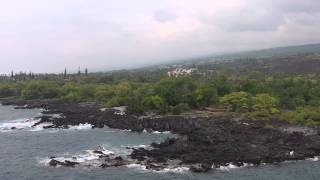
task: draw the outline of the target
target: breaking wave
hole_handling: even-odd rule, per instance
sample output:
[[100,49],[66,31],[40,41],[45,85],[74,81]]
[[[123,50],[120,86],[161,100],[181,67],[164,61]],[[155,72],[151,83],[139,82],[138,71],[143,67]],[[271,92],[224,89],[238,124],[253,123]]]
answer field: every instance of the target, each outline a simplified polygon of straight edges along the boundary
[[0,132],[8,132],[16,130],[28,130],[33,131],[42,130],[44,126],[51,125],[49,124],[42,124],[35,126],[33,126],[41,120],[38,119],[16,119],[18,120],[13,120],[5,122],[0,124]]
[[156,173],[185,173],[189,171],[191,169],[187,167],[168,167],[161,170],[157,170],[147,169],[148,168],[144,165],[138,164],[130,164],[125,166],[128,168],[130,168],[135,169],[141,171],[148,171]]
[[[35,118],[28,119],[27,118],[23,119],[11,120],[6,122],[0,123],[0,132],[9,132],[22,130],[31,131],[41,131],[46,129],[45,127],[54,125],[51,123],[43,123],[36,125],[36,124],[40,122],[40,119],[33,119]],[[68,129],[65,130],[89,130],[93,128],[93,125],[86,123],[84,124],[80,124],[76,126],[68,126]],[[58,130],[56,129],[50,129],[53,130]]]
[[76,126],[68,126],[68,129],[73,130],[89,130],[93,128],[93,125],[86,123],[84,124],[80,124]]
[[102,147],[101,146],[99,152],[96,151],[98,150],[86,150],[82,153],[71,155],[72,156],[68,155],[59,157],[49,157],[43,158],[39,160],[39,163],[44,165],[49,166],[49,164],[51,160],[55,160],[61,162],[69,161],[71,162],[75,162],[85,166],[100,166],[102,162],[98,161],[101,157],[101,156],[112,155],[115,153]]

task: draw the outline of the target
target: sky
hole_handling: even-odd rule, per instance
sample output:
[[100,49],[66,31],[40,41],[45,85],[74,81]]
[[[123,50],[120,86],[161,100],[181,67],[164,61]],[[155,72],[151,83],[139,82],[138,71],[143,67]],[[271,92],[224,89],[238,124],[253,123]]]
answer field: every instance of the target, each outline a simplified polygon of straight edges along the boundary
[[320,43],[320,0],[160,0],[23,0],[0,0],[0,73],[10,73],[11,70],[18,71],[32,71],[37,73],[52,72],[56,73],[63,72],[65,67],[70,70],[87,67],[92,71],[110,70],[143,66],[173,60],[196,57],[218,53],[236,52],[244,50],[259,49],[280,46],[314,43]]

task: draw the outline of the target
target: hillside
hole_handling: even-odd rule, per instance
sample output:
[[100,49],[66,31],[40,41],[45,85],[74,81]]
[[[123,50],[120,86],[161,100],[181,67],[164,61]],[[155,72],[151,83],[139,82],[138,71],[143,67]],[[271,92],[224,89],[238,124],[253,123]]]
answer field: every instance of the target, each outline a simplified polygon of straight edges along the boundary
[[303,54],[309,54],[320,53],[320,44],[308,44],[304,45],[298,45],[294,46],[278,47],[272,48],[259,50],[253,51],[249,51],[237,53],[223,55],[218,57],[225,59],[229,59],[248,58],[269,58],[273,57],[290,56],[298,55]]
[[209,58],[195,60],[173,64],[160,67],[163,69],[175,69],[176,67],[189,69],[190,68],[196,68],[199,73],[216,72],[222,72],[229,71],[239,73],[246,73],[255,71],[268,74],[320,74],[320,44],[313,44],[311,45],[294,46],[286,47],[282,47],[262,50],[256,51],[244,52],[235,54],[231,54]]

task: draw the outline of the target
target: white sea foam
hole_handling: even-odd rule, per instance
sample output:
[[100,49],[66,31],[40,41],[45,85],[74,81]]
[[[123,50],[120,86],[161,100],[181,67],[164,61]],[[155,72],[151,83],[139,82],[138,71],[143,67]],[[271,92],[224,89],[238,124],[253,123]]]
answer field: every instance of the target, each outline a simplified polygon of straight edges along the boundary
[[[241,165],[240,167],[235,165],[231,163],[226,166],[221,166],[218,168],[215,169],[223,171],[228,171],[232,169],[242,168],[247,167],[251,167],[255,165],[252,164],[244,163],[242,167]],[[215,168],[214,164],[212,167],[213,168]]]
[[50,116],[55,119],[64,118],[66,117],[62,114],[51,114]]
[[128,168],[131,168],[139,170],[146,171],[148,170],[145,165],[137,164],[130,164],[125,166]]
[[[103,154],[107,155],[111,155],[116,154],[112,151],[104,148],[99,148],[102,150],[100,150]],[[98,154],[93,152],[96,150],[87,150],[86,152],[90,154],[96,155]]]
[[37,158],[39,163],[44,165],[48,166],[51,160],[50,158],[44,158],[40,159],[42,158]]
[[149,145],[145,145],[141,144],[143,145],[132,145],[126,146],[122,145],[121,147],[135,148],[147,148],[151,146]]
[[234,169],[239,168],[239,167],[232,164],[230,164],[226,166],[221,166],[217,169],[220,170],[225,171],[229,171],[230,169]]
[[36,131],[40,131],[44,130],[44,127],[47,126],[54,125],[51,123],[42,123],[35,126],[36,123],[40,122],[40,119],[36,119],[32,118],[30,119],[20,119],[8,121],[1,124],[0,125],[0,132],[7,132],[21,130]]
[[123,129],[125,130],[121,130],[119,131],[126,132],[132,132],[132,130],[128,129]]
[[64,157],[57,157],[51,158],[47,157],[42,159],[39,159],[39,163],[45,165],[49,165],[49,163],[52,159],[57,161],[62,162],[68,161],[75,162],[79,163],[83,165],[92,165],[90,166],[100,165],[100,163],[95,161],[98,160],[103,154],[105,155],[110,155],[114,154],[114,152],[103,148],[100,148],[99,151],[100,151],[104,154],[97,153],[93,152],[96,150],[87,150],[82,153],[71,155],[73,156],[68,155]]
[[156,171],[154,172],[163,173],[185,173],[189,171],[191,169],[187,167],[176,167],[174,168],[164,168],[164,169],[160,171]]
[[84,124],[80,124],[76,126],[69,126],[67,127],[71,130],[87,130],[92,129],[93,126],[90,124],[86,123]]
[[154,131],[151,133],[156,134],[170,134],[172,132],[168,131],[161,132],[157,131]]
[[[51,123],[42,123],[35,126],[34,127],[35,124],[40,122],[40,119],[33,119],[35,118],[27,119],[23,119],[12,120],[2,123],[0,123],[0,132],[7,132],[20,130],[37,131],[41,131],[45,129],[44,127],[54,125]],[[84,124],[80,124],[76,126],[68,126],[68,129],[73,130],[88,130],[92,129],[93,125],[86,123]],[[52,116],[56,118],[62,117],[61,114],[56,114]]]
[[306,159],[308,160],[315,161],[319,161],[319,156],[315,156],[317,157]]
[[121,145],[121,148],[126,148],[126,152],[130,152],[133,150],[131,149],[136,149],[143,148],[147,150],[151,150],[154,148],[150,145],[146,145],[140,144],[142,145]]
[[169,134],[172,132],[168,131],[162,131],[164,132],[156,131],[149,131],[146,129],[145,129],[141,132],[146,133],[159,134]]
[[33,125],[39,122],[41,120],[29,119],[16,119],[18,120],[13,120],[0,124],[0,131],[5,132],[9,131],[18,130],[31,129]]
[[51,123],[43,123],[41,124],[40,124],[30,129],[29,131],[40,131],[44,130],[44,127],[54,125]]
[[187,167],[168,167],[161,170],[157,170],[147,169],[148,168],[144,165],[138,164],[130,164],[125,166],[128,168],[130,168],[135,169],[141,171],[148,171],[156,173],[184,173],[189,171],[191,169]]

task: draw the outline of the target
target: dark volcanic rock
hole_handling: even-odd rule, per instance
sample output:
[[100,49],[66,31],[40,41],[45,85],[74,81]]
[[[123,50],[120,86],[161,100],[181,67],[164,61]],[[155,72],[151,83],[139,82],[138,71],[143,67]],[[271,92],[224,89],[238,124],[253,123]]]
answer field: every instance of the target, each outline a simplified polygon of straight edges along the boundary
[[74,167],[74,166],[79,164],[78,162],[74,162],[70,161],[67,160],[63,162],[53,159],[51,159],[49,163],[49,166],[51,166],[55,167],[60,165],[61,166]]
[[119,156],[114,158],[109,158],[105,159],[104,163],[99,167],[103,167],[101,168],[115,167],[124,166],[129,164],[132,162],[123,159],[123,158]]
[[101,151],[97,150],[94,150],[93,153],[102,155],[106,155]]
[[61,162],[53,159],[51,161],[50,159],[49,165],[55,167],[61,164]]

